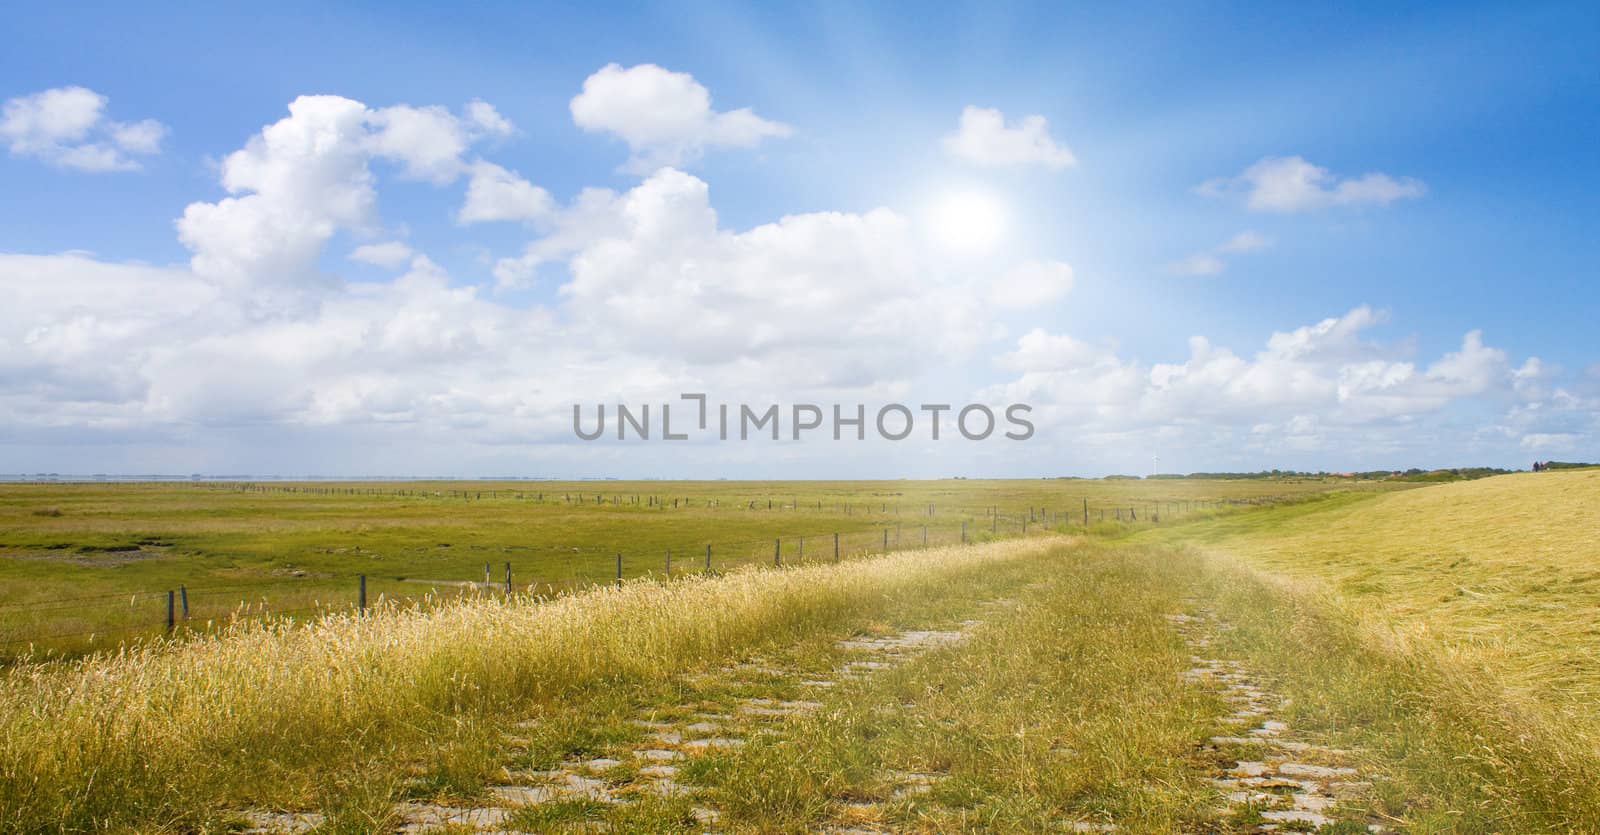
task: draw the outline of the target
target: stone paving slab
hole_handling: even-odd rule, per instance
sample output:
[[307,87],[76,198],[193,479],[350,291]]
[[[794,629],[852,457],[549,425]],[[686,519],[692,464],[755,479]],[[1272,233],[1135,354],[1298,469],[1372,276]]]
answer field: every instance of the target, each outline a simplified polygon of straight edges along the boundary
[[[626,763],[624,759],[610,756],[564,761],[548,771],[510,772],[506,783],[490,787],[482,804],[456,806],[414,802],[401,803],[394,807],[401,821],[391,832],[409,835],[444,828],[491,833],[504,832],[508,819],[516,810],[567,799],[585,799],[605,803],[628,803],[642,794],[661,796],[692,796],[697,789],[679,781],[678,763],[710,752],[735,750],[746,743],[745,733],[775,733],[776,727],[745,728],[752,723],[775,723],[821,708],[822,702],[803,699],[746,698],[726,712],[700,711],[679,722],[635,719],[632,724],[651,732],[628,752],[627,760],[637,765],[638,782],[613,786],[602,775]],[[967,620],[956,630],[911,630],[885,635],[851,637],[838,642],[839,648],[858,656],[845,661],[830,677],[811,677],[798,682],[814,690],[835,687],[841,680],[865,678],[893,668],[926,651],[960,642],[981,621]],[[321,815],[255,811],[244,814],[250,825],[249,833],[303,835],[325,822]],[[928,791],[943,775],[917,772],[901,772],[884,775],[896,798]],[[798,677],[794,671],[782,669],[761,659],[749,659],[723,668],[723,675],[789,679]],[[721,816],[717,809],[701,804],[692,811],[701,826],[714,828]],[[538,726],[535,719],[518,722],[513,727],[526,730]],[[881,831],[869,827],[826,831]],[[528,740],[508,739],[515,746],[527,746]],[[997,605],[1014,605],[1016,601],[995,601]]]
[[[1211,736],[1206,744],[1221,753],[1234,755],[1234,765],[1223,768],[1209,781],[1223,794],[1225,816],[1236,817],[1253,812],[1263,821],[1247,831],[1264,832],[1313,829],[1346,820],[1367,818],[1361,808],[1370,782],[1357,779],[1360,770],[1352,764],[1352,752],[1292,738],[1295,732],[1288,723],[1276,717],[1290,700],[1270,690],[1263,680],[1236,661],[1213,656],[1213,633],[1231,628],[1208,611],[1167,615],[1169,621],[1190,646],[1192,667],[1181,674],[1185,681],[1214,688],[1235,710],[1225,719],[1248,728],[1241,733]],[[1368,832],[1385,832],[1381,824],[1365,820]]]

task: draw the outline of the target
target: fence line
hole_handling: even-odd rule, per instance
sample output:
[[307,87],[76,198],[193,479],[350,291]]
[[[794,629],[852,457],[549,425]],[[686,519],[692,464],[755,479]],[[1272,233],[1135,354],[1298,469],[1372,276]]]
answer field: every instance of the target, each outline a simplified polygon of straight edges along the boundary
[[[1164,507],[1172,515],[1225,505],[1262,504],[1262,500],[1230,499],[1146,501],[1141,516],[1138,504],[1118,504],[1108,520],[1105,507],[1094,507],[1083,497],[1079,513],[1034,506],[1013,514],[1001,513],[998,506],[954,511],[964,518],[952,519],[945,509],[945,524],[912,523],[915,537],[908,546],[903,540],[906,523],[845,532],[829,529],[744,540],[699,542],[691,549],[679,549],[679,564],[691,567],[674,572],[672,554],[677,546],[620,550],[606,546],[545,546],[534,553],[544,556],[567,557],[566,572],[550,564],[533,567],[534,579],[523,587],[532,590],[544,587],[555,593],[598,585],[604,571],[588,571],[572,563],[600,557],[615,561],[614,581],[622,582],[628,564],[663,567],[665,577],[714,571],[714,562],[722,568],[751,564],[762,559],[756,549],[770,544],[772,565],[814,564],[824,560],[969,543],[979,535],[998,536],[1026,535],[1030,526],[1087,528],[1101,522],[1159,522]],[[311,576],[249,584],[107,593],[33,603],[0,603],[0,614],[58,612],[74,608],[76,604],[125,598],[133,608],[143,599],[167,602],[164,617],[135,624],[0,640],[0,646],[46,643],[73,638],[134,632],[155,633],[163,622],[168,633],[189,628],[190,598],[249,593],[258,600],[242,599],[233,605],[230,621],[243,617],[281,617],[308,612],[331,612],[352,607],[317,601],[313,605],[272,611],[269,596],[291,597],[295,594],[267,595],[272,589],[292,584],[300,594],[338,591],[331,584],[357,582],[355,609],[366,609],[368,575],[317,572]],[[491,589],[513,591],[511,562],[505,562],[505,581],[491,581],[486,563],[484,581],[394,577],[394,583],[427,583],[477,591]],[[806,538],[827,543],[820,557],[806,558]],[[920,508],[919,520],[938,518],[939,509],[932,504]],[[654,576],[654,567],[634,571],[632,576]],[[696,552],[704,548],[704,563],[697,569]],[[848,537],[867,538],[867,546],[849,542]],[[270,485],[286,492],[302,492],[289,486]],[[988,524],[973,528],[969,523],[982,521]],[[180,594],[182,614],[176,609]]]

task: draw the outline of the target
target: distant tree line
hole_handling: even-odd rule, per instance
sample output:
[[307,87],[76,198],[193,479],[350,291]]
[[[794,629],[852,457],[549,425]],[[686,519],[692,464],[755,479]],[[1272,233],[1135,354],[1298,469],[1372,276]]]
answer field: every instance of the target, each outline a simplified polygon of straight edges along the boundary
[[[1288,478],[1321,478],[1339,475],[1327,472],[1313,472],[1274,469],[1255,472],[1200,472],[1185,474],[1157,474],[1148,477],[1152,479],[1236,480]],[[1370,477],[1387,477],[1391,475],[1388,470]],[[1365,474],[1354,474],[1360,477]]]

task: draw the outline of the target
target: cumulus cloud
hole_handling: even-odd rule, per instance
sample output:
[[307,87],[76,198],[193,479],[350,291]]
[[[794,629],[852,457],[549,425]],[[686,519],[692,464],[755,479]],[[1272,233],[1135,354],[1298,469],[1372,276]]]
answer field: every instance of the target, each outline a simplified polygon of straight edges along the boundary
[[[0,255],[0,419],[8,438],[48,431],[135,445],[151,437],[179,450],[197,430],[248,432],[252,449],[264,434],[301,432],[322,450],[334,431],[356,444],[403,443],[418,450],[459,449],[460,444],[546,451],[571,440],[571,402],[660,402],[687,390],[758,402],[914,400],[932,388],[935,401],[1031,402],[1041,433],[1029,460],[1054,459],[1049,438],[1099,457],[1166,444],[1219,464],[1230,455],[1325,450],[1388,451],[1423,442],[1451,410],[1504,408],[1495,443],[1515,452],[1600,436],[1600,374],[1569,386],[1537,357],[1514,362],[1475,330],[1431,360],[1372,336],[1385,315],[1367,306],[1272,334],[1255,352],[1238,352],[1198,335],[1178,357],[1152,363],[1107,344],[1041,328],[1003,337],[1016,312],[1056,303],[1072,291],[1073,271],[1065,262],[1033,258],[1012,265],[955,263],[932,252],[907,217],[891,209],[794,214],[751,226],[730,226],[717,213],[710,183],[676,168],[662,168],[623,191],[589,187],[562,204],[512,170],[475,158],[474,144],[510,132],[472,104],[459,116],[439,108],[376,108],[334,95],[302,98],[219,166],[226,197],[188,206],[177,229],[193,256],[187,266],[116,265],[83,255]],[[379,175],[467,184],[460,222],[515,221],[529,224],[527,247],[494,266],[501,287],[547,277],[555,289],[542,304],[469,286],[383,228],[376,213]],[[327,243],[342,233],[362,241],[347,257],[400,273],[381,281],[347,282],[319,270]],[[1242,233],[1210,250],[1228,258],[1269,244],[1259,234]],[[604,455],[587,446],[571,454],[572,474],[596,474]],[[321,457],[284,464],[275,455],[266,467],[320,467]],[[838,449],[806,451],[837,468]],[[961,471],[944,450],[936,474]],[[387,456],[349,467],[370,471]],[[295,302],[268,305],[277,292]]]
[[587,332],[608,334],[615,347],[638,352],[664,354],[694,365],[743,366],[764,377],[791,380],[797,385],[844,385],[902,377],[938,358],[963,354],[984,330],[973,318],[976,279],[934,281],[909,219],[885,208],[862,213],[821,212],[788,216],[744,231],[722,229],[704,181],[676,169],[663,169],[627,192],[585,207],[581,226],[595,236],[567,238],[569,281],[560,288],[568,315]]
[[441,107],[391,106],[377,109],[338,95],[301,96],[289,104],[289,116],[269,125],[221,162],[221,183],[230,196],[218,201],[190,203],[177,223],[179,240],[192,251],[191,266],[195,273],[253,295],[254,303],[265,311],[303,303],[306,290],[332,287],[335,279],[316,270],[316,261],[327,242],[339,231],[373,232],[377,229],[375,178],[369,163],[376,158],[398,164],[403,176],[440,184],[451,182],[472,168],[462,157],[472,143],[494,132],[483,127],[494,109],[475,102],[477,113],[463,120]]
[[1171,271],[1184,275],[1209,276],[1222,274],[1226,269],[1227,264],[1222,256],[1254,252],[1268,248],[1273,244],[1270,239],[1254,231],[1247,230],[1236,235],[1225,242],[1209,250],[1192,254],[1169,265]]
[[35,157],[57,166],[93,172],[138,170],[142,165],[133,157],[157,154],[168,129],[153,118],[129,123],[113,121],[106,116],[107,97],[79,85],[51,89],[7,100],[0,110],[0,138],[6,142],[12,155]]
[[570,101],[570,110],[575,123],[586,131],[609,133],[625,141],[633,155],[626,168],[642,174],[664,166],[678,166],[696,159],[708,148],[752,148],[765,139],[788,136],[793,131],[790,126],[758,116],[749,108],[720,112],[713,110],[709,91],[690,74],[671,71],[654,64],[642,64],[627,68],[612,62],[586,78],[581,92]]
[[1287,213],[1308,211],[1340,206],[1385,205],[1401,200],[1421,197],[1427,191],[1422,181],[1409,177],[1395,177],[1377,171],[1350,178],[1343,178],[1298,156],[1263,158],[1234,177],[1216,178],[1201,184],[1196,190],[1204,196],[1242,195],[1248,208],[1254,210]]
[[473,99],[466,107],[465,111],[473,132],[481,136],[498,137],[511,136],[516,130],[515,125],[508,119],[501,115],[494,106],[480,99]]
[[1406,347],[1363,340],[1360,335],[1385,318],[1366,306],[1293,330],[1273,333],[1263,349],[1246,358],[1199,335],[1189,340],[1189,356],[1182,362],[1146,364],[1119,356],[1112,346],[1094,344],[1037,329],[1020,338],[1014,350],[998,358],[998,367],[1017,376],[994,391],[1000,397],[1040,403],[1042,415],[1080,431],[1146,431],[1166,427],[1252,428],[1252,434],[1282,433],[1291,447],[1301,449],[1337,434],[1409,425],[1465,399],[1512,393],[1514,375],[1503,351],[1484,344],[1480,331],[1465,333],[1459,348],[1422,367],[1406,356]]
[[[779,379],[796,392],[890,390],[946,359],[966,356],[990,333],[981,315],[992,283],[987,276],[937,275],[906,218],[888,210],[800,214],[742,230],[721,225],[704,180],[665,168],[624,193],[590,188],[542,222],[532,256],[558,261],[565,277],[555,309],[502,302],[455,283],[440,266],[396,239],[365,244],[350,252],[350,259],[408,271],[386,283],[329,281],[317,292],[262,316],[258,293],[288,273],[311,270],[332,230],[369,227],[376,193],[369,162],[380,154],[371,136],[393,124],[357,101],[309,96],[222,163],[223,184],[239,196],[191,206],[178,226],[196,255],[187,269],[106,264],[81,255],[0,258],[0,298],[12,320],[1,322],[9,385],[0,399],[8,425],[98,427],[415,425],[418,431],[465,428],[476,438],[568,437],[560,406],[612,392],[766,391]],[[1064,265],[1041,264],[1035,294],[1062,293],[1071,273]],[[506,181],[510,173],[467,164],[474,174]]]
[[591,187],[583,189],[571,203],[538,220],[546,230],[544,235],[529,243],[520,255],[498,259],[493,269],[498,287],[503,289],[525,286],[535,278],[541,266],[565,260],[590,243],[623,234],[626,220],[620,208],[617,193],[610,189]]
[[1073,153],[1050,136],[1047,121],[1042,115],[1027,115],[1009,127],[1001,110],[968,105],[962,112],[957,130],[943,138],[943,147],[948,155],[976,165],[994,167],[1038,165],[1051,170],[1058,170],[1077,164]]
[[555,210],[553,198],[547,191],[529,182],[516,173],[492,163],[480,160],[471,165],[471,176],[465,201],[457,216],[459,222],[463,224],[498,221],[523,221],[528,222],[548,219]]

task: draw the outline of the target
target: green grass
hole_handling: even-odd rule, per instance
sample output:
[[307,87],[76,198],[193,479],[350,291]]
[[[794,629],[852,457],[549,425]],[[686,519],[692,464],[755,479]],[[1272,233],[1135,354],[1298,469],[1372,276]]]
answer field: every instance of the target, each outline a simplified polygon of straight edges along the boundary
[[[1248,831],[1250,812],[1224,817],[1208,779],[1221,765],[1197,745],[1218,730],[1219,701],[1181,677],[1191,654],[1165,616],[1204,608],[1224,624],[1213,652],[1242,662],[1290,700],[1284,719],[1310,739],[1350,750],[1373,785],[1366,814],[1407,833],[1600,832],[1600,665],[1600,551],[1587,520],[1600,497],[1600,471],[1573,470],[1393,490],[1230,482],[1274,501],[1209,508],[1151,522],[1090,524],[1086,542],[1035,530],[1036,537],[877,558],[580,591],[556,599],[467,597],[305,624],[239,622],[218,632],[75,659],[18,663],[0,673],[0,832],[221,832],[248,807],[325,812],[324,832],[367,832],[393,825],[401,800],[480,804],[506,775],[604,755],[624,761],[599,775],[637,803],[547,803],[516,812],[512,824],[533,831],[579,830],[602,822],[613,832],[700,832],[695,806],[717,806],[726,832],[790,832],[856,824],[909,832],[1058,831],[1069,821],[1116,823],[1121,832]],[[522,547],[535,566],[539,536],[574,535],[707,536],[808,520],[880,531],[895,490],[905,506],[928,496],[1065,508],[1072,489],[1117,506],[1194,482],[783,484],[797,495],[881,497],[876,514],[750,509],[751,484],[699,485],[721,508],[541,507],[527,498],[444,499],[232,493],[214,488],[64,487],[48,498],[1,491],[8,553],[0,570],[48,574],[213,568],[225,549],[260,547],[252,572],[322,537],[365,546],[322,556],[329,572],[362,562],[379,541],[475,548],[471,558],[431,555],[435,566],[471,568],[488,549]],[[644,799],[629,751],[643,740],[638,719],[679,719],[700,711],[731,713],[747,698],[820,700],[814,711],[743,728],[747,745],[678,762],[695,796]],[[892,670],[816,693],[799,684],[843,663],[842,636],[951,625],[969,615],[984,620],[961,644],[927,652]],[[84,560],[118,560],[117,535],[172,542],[121,568],[82,566],[12,553],[55,536]],[[937,775],[928,792],[895,794],[898,773]],[[400,561],[404,548],[386,546],[377,562]],[[1359,831],[1353,818],[1327,831]]]
[[[621,552],[624,576],[663,575],[671,552],[673,575],[702,571],[708,542],[716,568],[771,562],[776,539],[787,563],[831,560],[836,532],[844,555],[882,550],[885,530],[892,548],[920,546],[925,525],[930,545],[960,541],[963,520],[973,542],[1018,535],[1030,507],[1037,532],[1043,510],[1079,526],[1086,501],[1097,530],[1119,530],[1127,525],[1097,520],[1133,508],[1146,520],[1155,510],[1172,519],[1200,514],[1195,501],[1249,500],[1304,495],[1349,486],[1347,481],[1168,482],[1053,480],[1021,481],[749,482],[505,482],[305,484],[240,485],[234,484],[0,484],[0,658],[47,650],[77,652],[159,633],[165,621],[168,590],[187,589],[191,627],[200,628],[242,617],[296,615],[303,618],[347,609],[357,602],[357,575],[367,575],[369,600],[437,600],[472,591],[462,583],[483,581],[486,563],[493,583],[502,584],[509,562],[516,590],[554,593],[612,579]],[[998,525],[991,524],[990,507],[1003,514]]]
[[[712,797],[741,831],[811,831],[825,824],[886,826],[894,831],[1060,831],[1066,822],[1115,822],[1126,831],[1190,831],[1212,823],[1214,793],[1191,762],[1196,743],[1209,733],[1221,708],[1214,698],[1181,682],[1188,652],[1168,629],[1164,615],[1181,607],[1181,585],[1169,581],[1160,561],[1107,551],[1082,550],[1061,554],[1038,569],[1014,609],[1003,610],[960,645],[934,650],[882,676],[836,688],[819,709],[702,770]],[[894,794],[896,773],[935,774],[938,779],[926,793]]]

